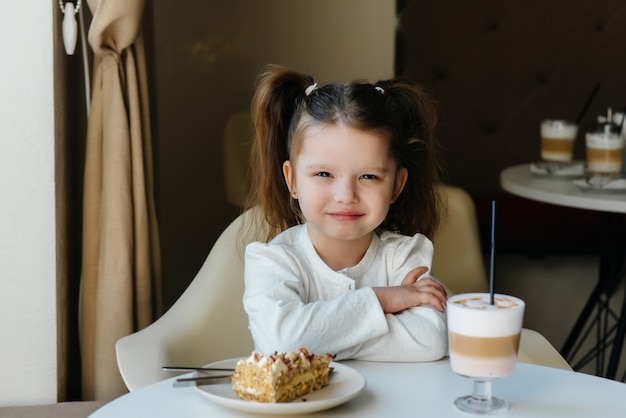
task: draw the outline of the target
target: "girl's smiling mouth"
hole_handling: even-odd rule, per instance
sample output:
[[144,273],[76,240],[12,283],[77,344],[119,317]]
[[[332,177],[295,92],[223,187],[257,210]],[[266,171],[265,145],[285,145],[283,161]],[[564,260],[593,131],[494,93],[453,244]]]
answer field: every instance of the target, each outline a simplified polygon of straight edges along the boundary
[[344,221],[349,221],[356,220],[363,216],[364,214],[360,212],[352,211],[340,211],[338,212],[329,212],[328,215],[337,220]]

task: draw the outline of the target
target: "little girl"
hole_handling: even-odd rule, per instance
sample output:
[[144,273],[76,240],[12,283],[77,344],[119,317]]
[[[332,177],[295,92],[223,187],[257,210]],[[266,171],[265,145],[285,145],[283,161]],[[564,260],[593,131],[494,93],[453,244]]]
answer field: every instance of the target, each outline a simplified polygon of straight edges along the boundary
[[244,305],[257,352],[267,355],[306,347],[311,353],[332,353],[338,358],[384,361],[427,361],[439,359],[447,353],[447,333],[444,310],[447,295],[441,284],[427,276],[433,255],[433,245],[427,237],[435,231],[443,205],[437,191],[440,184],[434,137],[435,111],[430,99],[419,86],[400,80],[381,81],[374,85],[366,83],[330,84],[320,87],[309,76],[279,66],[271,66],[261,76],[251,105],[255,134],[252,152],[252,189],[250,207],[258,207],[271,229],[266,243],[254,242],[246,248]]

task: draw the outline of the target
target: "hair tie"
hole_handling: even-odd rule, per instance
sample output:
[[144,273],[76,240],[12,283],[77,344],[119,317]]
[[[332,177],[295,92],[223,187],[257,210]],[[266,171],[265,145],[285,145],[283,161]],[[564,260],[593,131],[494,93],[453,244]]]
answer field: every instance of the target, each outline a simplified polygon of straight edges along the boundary
[[374,88],[382,94],[385,95],[386,93],[386,92],[383,88],[379,86],[375,86]]
[[305,89],[305,95],[308,96],[315,90],[317,89],[318,85],[316,82]]

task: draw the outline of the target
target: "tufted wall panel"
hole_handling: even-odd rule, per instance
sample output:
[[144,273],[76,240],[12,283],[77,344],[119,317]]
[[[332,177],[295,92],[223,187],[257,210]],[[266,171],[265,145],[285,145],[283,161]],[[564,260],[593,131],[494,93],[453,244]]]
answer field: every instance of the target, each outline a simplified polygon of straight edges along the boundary
[[[441,117],[439,132],[448,182],[466,189],[477,201],[480,216],[482,202],[495,197],[510,198],[499,186],[499,174],[505,167],[539,160],[539,122],[544,117],[576,119],[596,84],[601,83],[598,93],[581,122],[575,152],[575,158],[584,159],[584,132],[595,127],[595,115],[604,114],[608,106],[621,111],[626,104],[626,1],[608,0],[406,0],[398,2],[398,31],[396,63],[397,74],[405,75],[430,87],[440,104]],[[533,223],[533,211],[542,219],[554,212],[556,232],[568,230],[574,222],[580,225],[581,219],[592,228],[598,214],[573,212],[549,207],[547,212],[528,201],[514,204],[531,207],[531,213],[526,213],[527,223]]]

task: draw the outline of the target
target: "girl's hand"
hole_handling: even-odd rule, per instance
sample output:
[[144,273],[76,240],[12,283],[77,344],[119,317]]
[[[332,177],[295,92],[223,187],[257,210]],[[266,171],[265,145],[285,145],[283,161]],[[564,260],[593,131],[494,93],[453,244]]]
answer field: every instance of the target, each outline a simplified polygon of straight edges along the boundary
[[427,304],[432,306],[440,312],[444,311],[447,298],[447,293],[441,284],[429,277],[425,277],[420,280],[416,280],[429,270],[425,267],[419,267],[410,271],[403,280],[400,286],[386,287],[377,287],[373,288],[385,313],[396,313],[409,308]]

